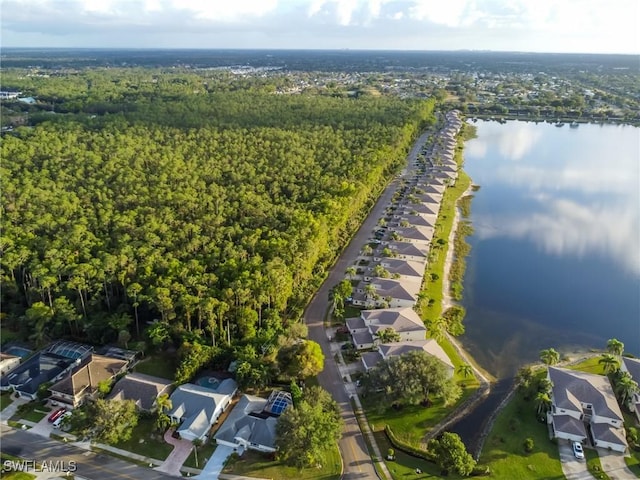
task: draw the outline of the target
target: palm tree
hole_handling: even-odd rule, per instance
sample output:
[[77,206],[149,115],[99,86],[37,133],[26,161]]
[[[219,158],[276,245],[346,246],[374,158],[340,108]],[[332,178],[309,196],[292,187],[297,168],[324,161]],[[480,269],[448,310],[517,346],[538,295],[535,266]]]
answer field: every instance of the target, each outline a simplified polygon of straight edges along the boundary
[[429,332],[431,337],[438,342],[444,339],[445,335],[446,328],[446,324],[445,320],[441,317],[437,317],[437,318],[429,320],[427,323],[427,328]]
[[373,252],[373,248],[368,244],[364,246],[362,250],[362,255],[365,256],[371,256]]
[[376,294],[377,295],[375,286],[374,285],[370,283],[365,286],[364,291],[368,298],[375,298]]
[[554,365],[558,363],[560,359],[560,355],[555,349],[551,348],[540,351],[540,358],[543,363],[549,366]]
[[401,338],[400,334],[395,331],[392,327],[388,327],[384,329],[377,332],[376,336],[380,343],[385,343],[400,342]]
[[192,443],[194,447],[194,452],[196,468],[198,468],[198,460],[197,453],[198,449],[203,443],[203,441],[199,438],[195,438],[192,442]]
[[472,366],[467,363],[462,363],[464,364],[459,365],[457,369],[457,373],[461,374],[464,378],[467,378],[473,376],[474,372]]
[[607,349],[610,353],[614,355],[621,356],[624,351],[624,343],[614,338],[608,340],[607,345]]
[[355,266],[351,266],[347,268],[345,273],[346,273],[350,280],[354,278],[357,273],[357,270]]
[[619,361],[613,354],[607,353],[603,354],[598,363],[603,365],[603,369],[606,374],[614,373],[619,369],[620,365]]
[[634,394],[639,392],[638,383],[633,380],[631,376],[628,372],[623,372],[620,377],[617,381],[615,387],[615,392],[619,396],[621,404],[628,405],[633,398]]
[[542,416],[542,415],[547,413],[550,409],[552,404],[551,399],[548,393],[543,392],[539,392],[536,396],[535,401],[536,405],[536,409],[538,416]]
[[543,393],[550,395],[552,390],[553,385],[551,381],[547,378],[543,378],[538,381],[537,390],[538,392]]
[[172,402],[169,397],[169,395],[165,393],[157,397],[155,404],[155,409],[158,414],[163,414],[167,411],[171,410],[172,406]]

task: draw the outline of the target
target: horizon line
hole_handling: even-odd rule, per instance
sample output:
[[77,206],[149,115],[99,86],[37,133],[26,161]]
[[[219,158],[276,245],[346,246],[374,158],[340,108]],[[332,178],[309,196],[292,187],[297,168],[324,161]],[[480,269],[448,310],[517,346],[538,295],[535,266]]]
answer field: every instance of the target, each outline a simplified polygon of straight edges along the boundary
[[159,51],[209,51],[213,50],[232,51],[288,51],[292,52],[301,51],[334,52],[401,52],[424,53],[504,53],[527,54],[570,55],[611,55],[640,56],[640,52],[636,53],[610,52],[574,52],[519,50],[468,49],[406,49],[394,48],[390,49],[378,48],[321,48],[317,47],[299,48],[267,47],[167,47],[105,46],[19,46],[5,45],[0,48],[0,55],[5,50],[17,50],[21,49],[28,50],[136,50]]

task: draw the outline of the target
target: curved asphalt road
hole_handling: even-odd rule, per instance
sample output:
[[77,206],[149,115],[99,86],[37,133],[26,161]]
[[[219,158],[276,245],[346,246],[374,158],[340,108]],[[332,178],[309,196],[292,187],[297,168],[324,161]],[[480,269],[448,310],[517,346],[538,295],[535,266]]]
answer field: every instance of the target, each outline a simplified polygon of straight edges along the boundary
[[95,480],[167,480],[176,478],[149,468],[141,467],[137,465],[108,455],[87,451],[55,440],[51,440],[32,434],[27,431],[17,430],[3,425],[0,432],[1,442],[0,451],[27,460],[34,460],[38,462],[63,462],[66,468],[70,461],[75,461],[77,466],[75,471],[76,479],[80,477]]
[[[371,237],[379,219],[383,214],[398,186],[398,179],[394,179],[386,188],[349,244],[343,251],[324,282],[305,310],[304,320],[308,327],[310,339],[320,344],[325,357],[325,368],[318,376],[319,384],[332,395],[339,405],[344,423],[343,435],[339,443],[344,469],[343,479],[371,479],[377,477],[362,434],[356,419],[342,378],[333,357],[323,321],[328,305],[328,298],[330,289],[345,278],[345,271],[356,259],[361,249]],[[409,178],[413,169],[412,164],[431,132],[431,130],[421,135],[414,145],[407,158],[408,165],[404,177]]]

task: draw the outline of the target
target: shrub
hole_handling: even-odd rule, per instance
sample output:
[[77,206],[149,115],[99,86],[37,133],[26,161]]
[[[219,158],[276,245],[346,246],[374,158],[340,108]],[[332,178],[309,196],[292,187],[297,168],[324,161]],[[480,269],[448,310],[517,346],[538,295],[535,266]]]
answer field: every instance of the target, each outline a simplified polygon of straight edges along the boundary
[[526,438],[524,442],[524,448],[525,452],[530,453],[533,451],[534,447],[534,441],[533,439],[529,437],[530,438]]

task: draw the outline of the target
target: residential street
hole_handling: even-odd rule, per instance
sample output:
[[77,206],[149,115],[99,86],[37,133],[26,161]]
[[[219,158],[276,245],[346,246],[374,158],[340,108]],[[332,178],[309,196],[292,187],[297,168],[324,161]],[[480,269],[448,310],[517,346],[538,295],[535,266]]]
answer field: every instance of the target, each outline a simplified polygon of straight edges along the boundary
[[115,479],[132,480],[160,480],[176,478],[156,471],[150,468],[145,468],[129,462],[118,459],[108,455],[99,454],[81,449],[55,440],[46,439],[28,432],[18,430],[2,425],[1,430],[1,448],[2,452],[22,458],[39,462],[64,462],[66,466],[71,461],[75,461],[77,466],[75,473],[76,477],[87,478],[93,480],[111,480]]
[[[306,309],[304,319],[308,326],[310,339],[319,343],[325,356],[325,368],[318,377],[320,385],[330,392],[339,405],[345,425],[342,437],[339,444],[344,465],[344,479],[369,479],[377,477],[362,434],[357,423],[344,382],[335,363],[323,321],[328,305],[329,289],[345,278],[345,271],[356,259],[360,250],[372,234],[373,230],[389,203],[400,182],[395,178],[386,188],[356,234],[335,263],[328,276]],[[405,176],[410,176],[412,165],[430,132],[424,134],[417,140],[408,156]]]

